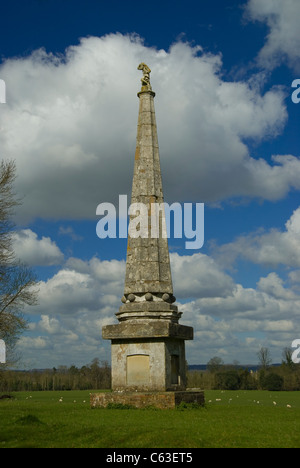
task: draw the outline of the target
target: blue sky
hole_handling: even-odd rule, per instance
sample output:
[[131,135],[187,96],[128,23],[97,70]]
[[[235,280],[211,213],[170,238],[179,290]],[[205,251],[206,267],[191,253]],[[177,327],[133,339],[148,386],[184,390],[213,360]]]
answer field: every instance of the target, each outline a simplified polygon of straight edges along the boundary
[[205,203],[204,244],[200,250],[185,249],[185,239],[170,239],[169,243],[175,296],[183,314],[181,322],[194,327],[195,338],[185,346],[189,364],[205,363],[215,355],[227,362],[256,363],[258,350],[263,346],[269,348],[274,362],[280,362],[282,350],[299,337],[300,287],[300,164],[299,141],[300,105],[292,102],[292,82],[300,77],[300,41],[298,32],[300,5],[298,0],[222,0],[143,2],[30,0],[6,2],[1,8],[0,55],[0,78],[6,82],[6,104],[0,104],[0,158],[15,159],[17,166],[16,191],[24,201],[16,216],[15,248],[19,257],[36,271],[40,281],[38,306],[24,310],[30,326],[19,341],[20,367],[51,367],[61,365],[84,365],[96,357],[110,361],[110,344],[101,339],[101,326],[114,322],[123,292],[125,267],[126,239],[99,239],[96,234],[96,206],[103,202],[117,203],[119,194],[127,194],[130,200],[135,144],[140,76],[137,66],[142,60],[150,66],[152,87],[156,93],[155,102],[165,201]]

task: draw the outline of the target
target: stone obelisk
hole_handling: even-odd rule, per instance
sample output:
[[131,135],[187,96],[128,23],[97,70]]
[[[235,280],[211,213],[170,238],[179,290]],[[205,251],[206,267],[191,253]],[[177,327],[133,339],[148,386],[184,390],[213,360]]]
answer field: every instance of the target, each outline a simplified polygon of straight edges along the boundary
[[139,107],[136,147],[132,188],[131,207],[140,208],[129,218],[134,221],[134,217],[145,215],[144,223],[140,222],[140,233],[128,231],[128,240],[125,284],[121,307],[116,314],[119,324],[103,326],[102,333],[103,338],[111,340],[112,368],[112,391],[123,391],[158,392],[186,390],[186,380],[185,341],[193,339],[193,328],[178,324],[181,314],[176,305],[173,290],[167,237],[164,229],[165,219],[163,210],[158,210],[159,216],[152,216],[163,202],[163,194],[160,161],[154,104],[155,95],[150,84],[150,68],[142,62],[137,68],[143,72],[141,89],[138,93]]

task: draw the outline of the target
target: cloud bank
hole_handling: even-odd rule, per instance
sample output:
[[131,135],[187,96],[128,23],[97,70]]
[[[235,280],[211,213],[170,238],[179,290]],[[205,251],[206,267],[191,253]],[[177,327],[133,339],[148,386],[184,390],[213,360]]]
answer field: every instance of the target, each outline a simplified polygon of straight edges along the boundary
[[[255,363],[257,350],[266,345],[275,355],[277,362],[281,359],[281,351],[290,345],[300,331],[299,321],[300,299],[300,271],[297,260],[286,254],[299,236],[298,225],[300,209],[297,209],[285,224],[285,230],[256,233],[256,237],[248,236],[249,250],[245,248],[246,244],[237,239],[235,243],[225,245],[221,255],[213,257],[200,253],[188,256],[175,253],[170,255],[174,289],[179,310],[183,312],[181,323],[194,327],[194,341],[186,343],[188,363],[204,363],[217,354],[228,363],[236,355],[241,363]],[[102,325],[117,323],[115,313],[119,310],[124,285],[125,261],[113,260],[102,260],[96,257],[86,261],[73,257],[68,259],[52,277],[40,283],[38,306],[26,309],[27,314],[31,314],[30,332],[19,340],[18,348],[26,357],[27,362],[33,368],[38,357],[39,366],[47,365],[50,352],[52,365],[67,364],[83,365],[91,360],[91,356],[98,356],[102,359],[110,360],[110,343],[100,339]],[[224,268],[236,259],[237,254],[246,256],[248,260],[264,262],[269,258],[271,271],[259,278],[255,287],[246,287],[234,281]],[[276,257],[269,249],[272,243],[281,243],[277,259],[287,269],[293,268],[284,280],[271,268],[275,265]]]
[[246,141],[261,141],[267,138],[274,138],[282,132],[287,119],[284,91],[279,87],[272,87],[263,94],[253,81],[229,81],[222,78],[222,56],[203,52],[201,47],[178,41],[167,51],[146,47],[138,36],[111,34],[107,36],[82,38],[79,44],[66,49],[65,54],[56,56],[40,48],[28,56],[8,59],[2,65],[0,71],[7,84],[7,102],[0,117],[0,157],[16,159],[18,173],[17,186],[18,192],[24,199],[17,219],[26,222],[37,217],[51,219],[93,219],[98,204],[104,202],[116,202],[118,194],[130,194],[135,145],[138,105],[136,94],[140,87],[137,65],[144,60],[152,69],[151,81],[157,97],[155,101],[165,196],[167,202],[190,200],[215,203],[233,197],[251,197],[272,200],[282,199],[292,188],[300,189],[300,159],[293,155],[274,155],[272,160],[268,162],[269,154],[256,159],[251,156]]

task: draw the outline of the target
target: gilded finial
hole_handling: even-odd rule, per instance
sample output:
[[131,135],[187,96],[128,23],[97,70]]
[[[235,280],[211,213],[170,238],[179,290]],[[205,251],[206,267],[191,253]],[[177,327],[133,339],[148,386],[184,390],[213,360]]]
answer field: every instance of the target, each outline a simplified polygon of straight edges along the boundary
[[150,75],[151,69],[143,62],[139,64],[138,69],[138,70],[142,70],[143,74],[143,76],[141,79],[142,87],[142,91],[152,91],[152,88],[150,82]]

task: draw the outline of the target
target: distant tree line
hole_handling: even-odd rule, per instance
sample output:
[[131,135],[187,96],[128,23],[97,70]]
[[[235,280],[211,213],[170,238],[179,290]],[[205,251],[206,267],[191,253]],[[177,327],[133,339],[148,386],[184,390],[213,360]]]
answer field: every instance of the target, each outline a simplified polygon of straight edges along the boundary
[[105,361],[100,361],[96,357],[92,362],[79,368],[74,365],[68,366],[58,366],[58,368],[39,370],[19,371],[4,369],[0,370],[0,392],[47,390],[68,390],[109,389],[111,386],[111,370],[109,364]]
[[[300,391],[300,364],[295,364],[291,359],[291,353],[289,349],[284,349],[282,363],[272,367],[269,350],[263,347],[258,354],[260,366],[257,371],[250,370],[236,362],[226,365],[220,357],[214,357],[206,364],[206,370],[187,370],[188,388],[200,388],[204,390],[214,389],[229,390],[254,390],[258,389],[274,391],[280,390],[291,391]],[[111,368],[107,361],[101,361],[96,357],[92,362],[79,368],[74,365],[42,370],[17,371],[8,369],[0,366],[0,392],[47,390],[70,390],[111,389]]]
[[188,372],[188,386],[206,389],[237,390],[255,390],[257,389],[275,391],[300,391],[300,364],[296,364],[291,360],[292,351],[288,348],[284,348],[282,362],[280,365],[272,366],[272,360],[268,348],[261,348],[258,353],[259,366],[258,370],[254,372],[248,369],[244,366],[240,366],[237,362],[229,365],[224,363],[220,357],[213,357],[207,364],[206,371],[193,370]]

